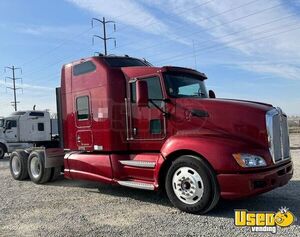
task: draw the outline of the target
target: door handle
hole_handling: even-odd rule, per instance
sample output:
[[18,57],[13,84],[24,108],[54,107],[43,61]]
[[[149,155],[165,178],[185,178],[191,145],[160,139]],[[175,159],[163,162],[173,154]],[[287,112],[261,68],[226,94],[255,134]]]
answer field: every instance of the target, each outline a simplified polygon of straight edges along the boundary
[[78,144],[81,140],[80,136],[78,134],[77,139]]
[[137,134],[137,128],[133,128],[133,135],[136,136]]

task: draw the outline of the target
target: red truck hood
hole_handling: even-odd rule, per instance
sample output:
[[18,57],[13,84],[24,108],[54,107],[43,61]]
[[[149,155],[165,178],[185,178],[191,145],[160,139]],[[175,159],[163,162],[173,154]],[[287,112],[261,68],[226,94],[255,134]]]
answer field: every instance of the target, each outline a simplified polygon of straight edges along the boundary
[[266,112],[272,108],[272,105],[255,102],[235,100],[217,99],[201,99],[181,98],[176,100],[176,114],[177,134],[204,135],[210,135],[227,136],[231,138],[242,139],[247,142],[253,143],[263,147],[268,146],[266,126]]

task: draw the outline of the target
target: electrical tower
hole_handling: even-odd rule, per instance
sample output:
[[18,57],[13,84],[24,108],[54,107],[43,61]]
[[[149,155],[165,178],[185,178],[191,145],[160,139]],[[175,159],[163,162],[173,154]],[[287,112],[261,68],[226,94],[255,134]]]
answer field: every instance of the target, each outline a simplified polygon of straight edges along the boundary
[[97,18],[92,18],[91,23],[93,29],[94,25],[94,21],[97,21],[102,24],[103,32],[103,37],[102,37],[98,35],[93,35],[92,42],[94,46],[94,38],[96,37],[102,40],[103,40],[104,44],[104,55],[107,55],[107,41],[110,40],[114,40],[114,44],[116,48],[116,39],[113,37],[107,37],[106,30],[106,24],[113,23],[114,25],[114,33],[116,30],[116,25],[114,21],[106,21],[104,16],[102,20],[101,20]]
[[23,69],[19,68],[13,66],[11,67],[5,67],[4,69],[5,73],[7,69],[11,70],[12,72],[12,77],[5,77],[5,83],[7,79],[12,81],[12,87],[7,87],[5,88],[13,90],[14,94],[14,100],[15,101],[11,102],[13,106],[15,111],[17,111],[17,104],[21,102],[17,101],[17,90],[21,89],[23,88],[16,87],[16,81],[18,80],[22,80],[22,78],[18,78],[14,75],[16,74],[15,71],[20,70],[20,71],[22,75],[22,70]]

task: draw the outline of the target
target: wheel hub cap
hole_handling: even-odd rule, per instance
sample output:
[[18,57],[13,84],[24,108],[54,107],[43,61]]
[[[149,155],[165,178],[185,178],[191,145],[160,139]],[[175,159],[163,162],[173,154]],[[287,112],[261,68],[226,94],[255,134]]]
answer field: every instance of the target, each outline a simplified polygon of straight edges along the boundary
[[34,178],[38,178],[40,174],[41,170],[40,163],[37,157],[34,157],[31,159],[30,166],[31,173]]
[[201,176],[193,169],[189,167],[182,167],[178,169],[177,169],[173,176],[172,181],[173,190],[178,199],[187,204],[194,204],[198,202],[201,198],[203,195],[204,190],[203,183]]
[[13,156],[12,159],[12,168],[13,174],[17,176],[19,175],[21,170],[21,166],[20,161],[17,156]]

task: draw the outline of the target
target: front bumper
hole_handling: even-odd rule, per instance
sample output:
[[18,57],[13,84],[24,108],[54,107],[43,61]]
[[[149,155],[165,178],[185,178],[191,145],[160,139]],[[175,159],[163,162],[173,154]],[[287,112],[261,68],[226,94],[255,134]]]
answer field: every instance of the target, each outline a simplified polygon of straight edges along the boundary
[[218,180],[221,192],[221,197],[225,199],[239,199],[263,193],[284,185],[292,178],[293,174],[293,165],[291,160],[287,163],[279,166],[273,169],[265,171],[252,173],[221,174],[217,175]]

